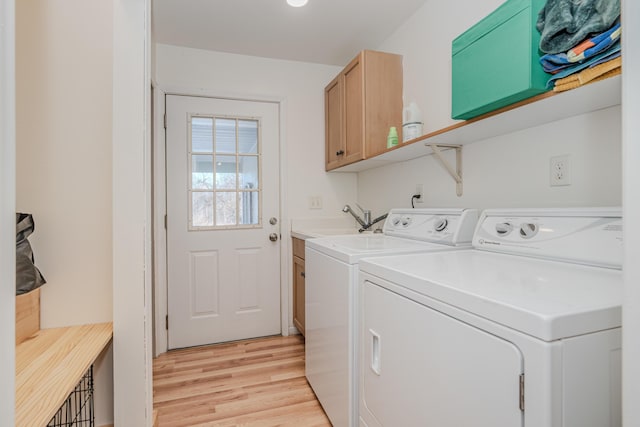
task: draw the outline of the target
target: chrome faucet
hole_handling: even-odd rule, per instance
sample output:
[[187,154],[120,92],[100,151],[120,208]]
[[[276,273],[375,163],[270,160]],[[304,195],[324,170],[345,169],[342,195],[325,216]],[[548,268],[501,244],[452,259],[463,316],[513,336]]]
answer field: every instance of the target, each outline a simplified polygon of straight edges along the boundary
[[344,206],[342,210],[346,213],[350,213],[361,226],[361,227],[358,231],[361,233],[366,230],[370,228],[375,224],[387,218],[388,213],[376,218],[372,221],[371,218],[371,211],[363,209],[360,205],[356,203],[357,207],[361,210],[363,214],[363,218],[356,214],[348,204]]

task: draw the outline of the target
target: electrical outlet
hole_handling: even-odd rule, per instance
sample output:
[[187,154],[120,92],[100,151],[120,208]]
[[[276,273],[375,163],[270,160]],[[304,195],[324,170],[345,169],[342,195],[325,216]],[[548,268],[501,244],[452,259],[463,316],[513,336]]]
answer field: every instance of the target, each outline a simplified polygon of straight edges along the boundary
[[550,186],[564,186],[571,185],[571,176],[570,159],[568,153],[567,155],[557,156],[550,158]]
[[322,197],[320,196],[311,196],[309,199],[309,209],[322,209]]
[[414,195],[420,195],[420,198],[416,198],[415,201],[417,203],[424,203],[423,186],[423,184],[416,184]]

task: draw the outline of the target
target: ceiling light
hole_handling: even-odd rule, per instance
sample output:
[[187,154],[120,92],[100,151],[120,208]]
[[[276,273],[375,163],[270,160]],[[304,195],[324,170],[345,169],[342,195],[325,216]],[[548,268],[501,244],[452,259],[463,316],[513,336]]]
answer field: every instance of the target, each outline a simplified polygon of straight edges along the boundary
[[287,4],[288,4],[293,7],[301,7],[307,4],[308,0],[287,0]]

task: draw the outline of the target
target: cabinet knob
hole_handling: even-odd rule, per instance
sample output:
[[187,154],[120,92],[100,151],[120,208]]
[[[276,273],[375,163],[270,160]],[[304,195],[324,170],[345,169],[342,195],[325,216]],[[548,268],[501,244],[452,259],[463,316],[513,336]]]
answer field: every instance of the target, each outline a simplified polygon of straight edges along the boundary
[[344,154],[344,150],[340,150],[336,152],[336,155],[339,156]]
[[301,272],[300,274],[303,278],[307,276],[306,275],[305,272]]

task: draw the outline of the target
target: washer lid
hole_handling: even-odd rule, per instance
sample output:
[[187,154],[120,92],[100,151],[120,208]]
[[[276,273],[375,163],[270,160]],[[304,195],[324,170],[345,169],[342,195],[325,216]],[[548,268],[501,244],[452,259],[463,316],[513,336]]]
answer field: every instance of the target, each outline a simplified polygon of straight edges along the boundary
[[416,254],[378,258],[368,258],[360,262],[360,270],[450,305],[546,341],[550,341],[621,326],[622,284],[622,274],[619,270],[467,249],[469,250]]
[[306,240],[304,245],[350,264],[356,264],[362,257],[433,251],[442,251],[470,247],[472,238],[478,215],[477,210],[460,208],[444,209],[432,208],[428,209],[394,209],[390,211],[384,226],[384,234],[366,234],[329,236]]
[[[393,255],[397,254],[449,250],[455,249],[458,247],[448,245],[438,244],[389,236],[382,234],[362,234],[358,235],[342,235],[308,239],[305,242],[306,247],[314,249],[348,264],[357,264],[363,257]],[[470,242],[466,247],[470,247]]]

